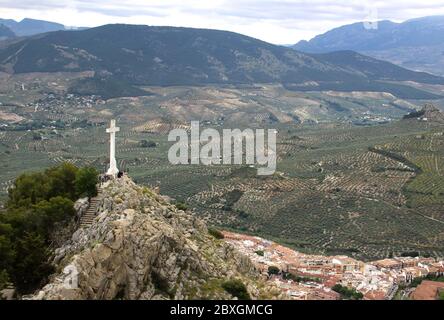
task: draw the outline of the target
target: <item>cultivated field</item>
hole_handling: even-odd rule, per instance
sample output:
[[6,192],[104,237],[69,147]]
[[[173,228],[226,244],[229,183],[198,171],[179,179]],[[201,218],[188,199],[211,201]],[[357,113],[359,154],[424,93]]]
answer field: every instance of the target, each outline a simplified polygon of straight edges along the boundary
[[[105,129],[110,118],[116,118],[121,129],[117,136],[117,156],[119,164],[136,182],[159,188],[161,193],[186,203],[211,224],[255,234],[274,239],[304,251],[332,254],[343,253],[365,259],[373,259],[415,251],[425,255],[444,256],[444,128],[430,122],[395,120],[405,113],[411,102],[396,100],[393,96],[381,94],[296,93],[269,86],[250,88],[145,88],[153,94],[146,97],[116,99],[104,101],[97,97],[81,97],[64,94],[65,81],[62,75],[55,78],[39,75],[38,79],[13,79],[18,84],[0,93],[1,114],[7,113],[9,118],[0,120],[0,150],[1,160],[0,183],[0,199],[5,201],[7,189],[21,172],[38,170],[66,161],[80,166],[93,165],[104,172],[107,163],[108,139]],[[190,119],[201,120],[204,126],[220,129],[250,126],[278,129],[278,162],[276,175],[266,177],[256,176],[256,169],[247,166],[203,165],[172,166],[167,159],[168,148],[167,133],[174,128],[188,128]],[[373,112],[363,120],[358,117],[370,105]],[[370,121],[372,125],[366,126],[351,124],[356,120]],[[21,88],[20,82],[35,83],[35,88]],[[392,122],[376,124],[388,118],[393,118]],[[13,114],[26,120],[17,122]]]

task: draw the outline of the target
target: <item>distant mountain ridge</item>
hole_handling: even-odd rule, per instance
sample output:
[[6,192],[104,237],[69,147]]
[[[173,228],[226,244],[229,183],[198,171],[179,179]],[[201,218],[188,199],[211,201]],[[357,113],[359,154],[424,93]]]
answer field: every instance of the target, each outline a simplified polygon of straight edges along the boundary
[[293,46],[294,49],[311,53],[323,53],[341,50],[353,50],[380,59],[395,63],[406,68],[434,73],[444,75],[444,16],[433,16],[409,20],[402,23],[397,23],[389,21],[378,21],[378,29],[366,29],[362,22],[352,24],[339,27],[317,36],[309,41],[301,41]]
[[20,36],[28,36],[43,33],[62,30],[66,30],[65,26],[61,24],[47,21],[26,18],[18,22],[12,19],[0,19],[0,24],[4,25],[14,32],[15,35]]
[[10,39],[11,38],[15,37],[15,35],[13,31],[6,26],[2,24],[0,24],[0,40]]
[[[345,91],[354,90],[358,82],[359,90],[370,91],[382,86],[383,81],[412,81],[431,84],[444,84],[444,78],[424,73],[419,73],[354,53],[340,52],[332,56],[307,54],[231,32],[215,30],[171,27],[156,27],[137,25],[117,25],[103,26],[75,32],[67,31],[58,31],[15,41],[0,50],[0,70],[11,73],[78,71],[92,70],[109,78],[118,79],[134,85],[166,85],[242,84],[261,83],[280,83],[299,86],[298,90],[312,90],[313,86],[327,90],[334,89]],[[405,92],[409,92],[408,98],[434,99],[438,96],[417,89],[397,84],[391,84],[388,88],[390,93],[403,97]]]

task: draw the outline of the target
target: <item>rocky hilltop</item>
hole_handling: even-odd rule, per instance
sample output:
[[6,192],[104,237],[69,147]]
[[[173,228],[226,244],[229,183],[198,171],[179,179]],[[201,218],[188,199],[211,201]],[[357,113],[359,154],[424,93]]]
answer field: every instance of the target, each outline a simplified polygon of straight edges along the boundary
[[424,119],[428,119],[432,121],[443,123],[444,123],[444,115],[438,108],[431,104],[426,104],[422,110],[423,113],[422,118]]
[[204,223],[191,213],[180,210],[146,187],[137,186],[130,178],[125,177],[105,183],[98,198],[97,214],[91,226],[77,230],[65,245],[57,249],[54,262],[59,272],[52,276],[50,282],[37,294],[30,298],[35,299],[230,299],[235,298],[223,288],[226,281],[236,279],[244,284],[252,298],[272,298],[277,295],[277,291],[262,281],[250,260],[241,254],[232,246],[210,235]]
[[426,104],[421,110],[413,112],[405,116],[404,115],[404,119],[415,119],[425,121],[440,123],[444,123],[444,113],[441,112],[438,108],[431,104]]

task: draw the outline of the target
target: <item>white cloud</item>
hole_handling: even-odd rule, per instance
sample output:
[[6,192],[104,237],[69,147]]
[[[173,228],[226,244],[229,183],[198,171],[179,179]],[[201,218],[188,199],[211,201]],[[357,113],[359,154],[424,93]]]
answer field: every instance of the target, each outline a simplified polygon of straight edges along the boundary
[[27,17],[52,21],[62,23],[68,26],[96,26],[109,23],[123,23],[180,26],[218,29],[234,31],[274,43],[287,44],[294,43],[302,39],[307,39],[340,25],[365,20],[369,13],[370,8],[377,8],[377,18],[398,21],[429,15],[444,14],[444,0],[416,0],[372,1],[348,0],[339,1],[315,0],[191,0],[184,1],[174,0],[120,0],[73,0],[69,1],[57,0],[22,0],[18,1],[0,0],[0,18],[12,18],[18,20]]

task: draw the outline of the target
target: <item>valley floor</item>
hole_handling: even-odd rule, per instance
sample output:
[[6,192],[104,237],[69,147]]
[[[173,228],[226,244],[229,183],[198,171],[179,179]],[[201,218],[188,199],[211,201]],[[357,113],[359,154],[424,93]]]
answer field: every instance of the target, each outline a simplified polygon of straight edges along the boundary
[[[122,130],[117,134],[117,151],[118,166],[138,182],[154,188],[195,210],[209,225],[266,237],[302,252],[329,255],[344,255],[367,261],[415,253],[423,256],[444,257],[444,127],[430,119],[398,120],[416,105],[385,93],[293,92],[278,86],[264,85],[241,88],[225,87],[145,87],[153,95],[105,100],[95,96],[79,96],[63,92],[74,75],[60,74],[16,75],[0,83],[0,152],[2,159],[0,166],[0,201],[5,201],[15,178],[24,171],[38,171],[61,162],[67,162],[82,166],[93,166],[102,171],[106,170],[109,140],[105,130],[110,119],[115,118]],[[272,128],[277,130],[277,173],[272,176],[258,178],[255,167],[222,165],[171,165],[167,157],[170,144],[167,138],[169,130],[189,127],[191,119],[201,120],[201,128]]]

